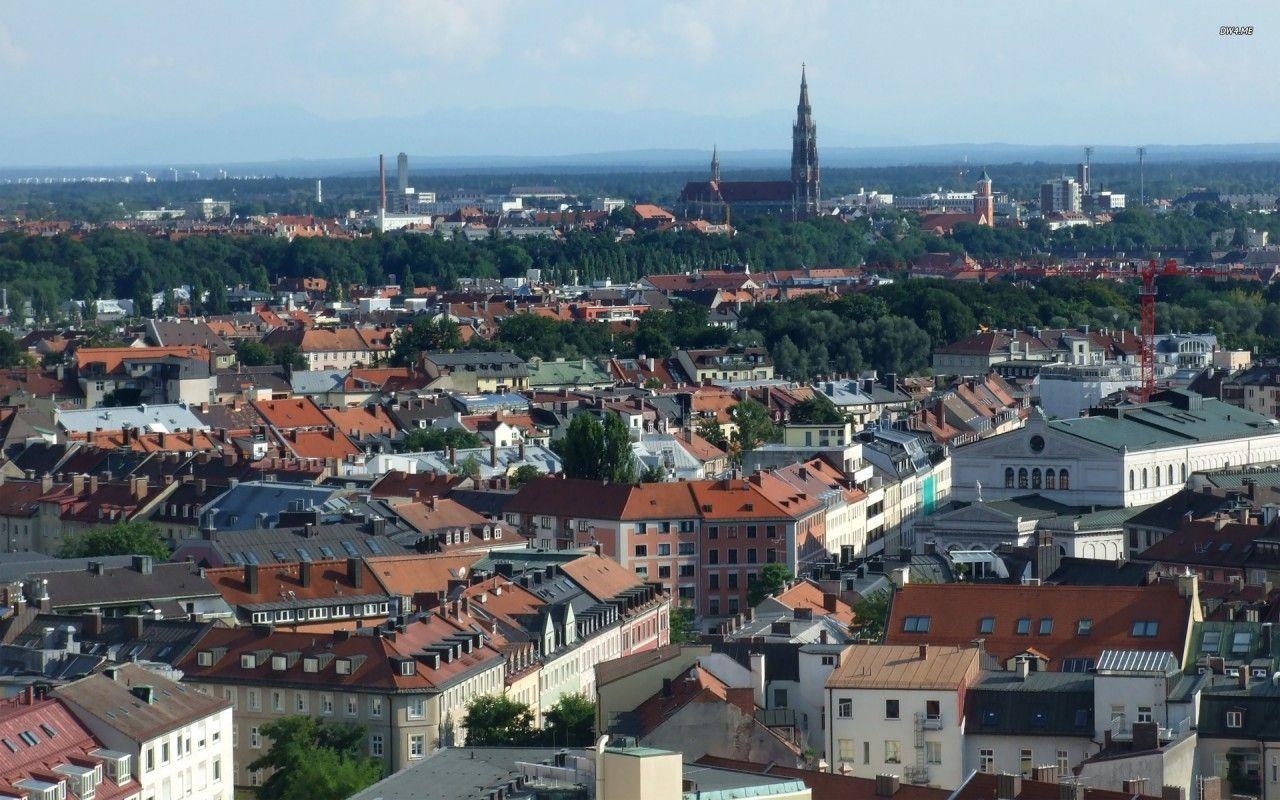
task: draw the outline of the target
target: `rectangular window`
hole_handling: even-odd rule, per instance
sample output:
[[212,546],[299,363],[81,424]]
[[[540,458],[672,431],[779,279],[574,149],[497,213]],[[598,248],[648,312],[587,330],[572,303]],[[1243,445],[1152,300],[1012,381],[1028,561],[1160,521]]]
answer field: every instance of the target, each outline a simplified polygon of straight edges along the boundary
[[647,545],[636,545],[634,548],[635,557],[647,557]]
[[993,749],[981,749],[979,752],[979,771],[990,774],[995,772],[995,758]]
[[901,750],[900,741],[896,740],[885,740],[885,764],[896,764],[901,762]]
[[711,590],[719,590],[719,575],[715,573],[708,574],[708,588]]
[[1132,629],[1132,637],[1144,637],[1149,638],[1158,636],[1158,621],[1140,620],[1134,622]]
[[1136,722],[1141,723],[1148,723],[1154,721],[1152,706],[1140,706],[1137,707]]
[[1089,618],[1079,619],[1077,625],[1077,636],[1086,636],[1091,634],[1093,626],[1093,620]]
[[926,700],[926,717],[930,720],[937,720],[941,718],[940,701],[936,700]]
[[885,718],[891,720],[895,720],[900,718],[900,711],[899,700],[895,699],[887,699],[885,702]]
[[671,556],[671,545],[668,543],[660,543],[658,546],[658,556]]
[[346,699],[346,714],[353,717],[358,715],[358,700],[356,696],[352,695],[348,695]]
[[425,698],[421,697],[413,697],[409,700],[407,712],[410,719],[421,719],[425,714]]
[[425,753],[425,736],[421,734],[414,734],[409,737],[409,757],[412,759],[419,759],[423,757]]
[[382,717],[383,705],[382,697],[371,697],[369,700],[369,715],[371,718],[378,719]]
[[856,740],[848,739],[838,739],[838,754],[839,760],[850,762],[854,761],[856,750]]
[[996,621],[994,617],[983,617],[980,622],[979,633],[984,634],[991,634],[994,630]]
[[1029,635],[1032,621],[1028,618],[1019,618],[1016,623],[1016,633],[1019,635]]
[[1226,714],[1226,728],[1238,729],[1243,727],[1243,711],[1228,711]]
[[928,633],[931,627],[931,616],[908,616],[904,618],[903,627],[903,632],[916,633]]
[[214,759],[212,762],[212,780],[216,782],[220,781],[222,777],[220,759]]
[[695,552],[695,544],[692,542],[680,542],[678,545],[678,555],[693,555]]
[[369,748],[371,757],[382,757],[384,753],[384,742],[382,734],[371,734],[370,739]]
[[253,749],[260,749],[262,741],[260,731],[258,726],[251,726],[250,731],[250,739],[249,746]]
[[1057,752],[1057,762],[1058,774],[1061,776],[1065,776],[1070,768],[1070,761],[1068,751],[1060,748]]
[[321,713],[324,715],[332,715],[334,712],[333,695],[328,693],[323,693],[320,698],[321,704]]
[[284,709],[283,698],[282,692],[278,691],[274,691],[271,693],[272,705],[272,710],[278,713],[282,713]]
[[838,700],[838,717],[843,718],[852,718],[853,714],[853,706],[851,698],[843,698]]
[[711,565],[717,565],[719,562],[719,551],[715,549],[708,550],[708,563]]
[[738,573],[732,572],[727,575],[727,587],[731,590],[736,590],[738,587]]
[[926,741],[925,745],[926,749],[926,762],[929,764],[942,764],[942,753],[941,742],[931,741]]
[[1042,636],[1051,635],[1053,628],[1053,618],[1043,618],[1039,621],[1038,634]]
[[732,564],[738,564],[738,552],[736,548],[729,548],[727,556],[727,563]]
[[295,708],[298,713],[307,713],[309,704],[307,699],[307,695],[303,692],[297,692],[295,698]]

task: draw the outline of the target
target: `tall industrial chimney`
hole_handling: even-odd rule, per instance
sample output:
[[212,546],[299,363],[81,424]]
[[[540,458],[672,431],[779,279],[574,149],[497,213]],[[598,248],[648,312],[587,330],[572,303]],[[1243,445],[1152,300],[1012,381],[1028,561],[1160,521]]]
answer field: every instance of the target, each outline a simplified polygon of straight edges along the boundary
[[322,180],[317,178],[316,183],[316,204],[322,204],[323,202]]
[[381,153],[379,156],[379,173],[380,195],[379,211],[384,214],[387,206],[386,187],[385,161],[384,157]]

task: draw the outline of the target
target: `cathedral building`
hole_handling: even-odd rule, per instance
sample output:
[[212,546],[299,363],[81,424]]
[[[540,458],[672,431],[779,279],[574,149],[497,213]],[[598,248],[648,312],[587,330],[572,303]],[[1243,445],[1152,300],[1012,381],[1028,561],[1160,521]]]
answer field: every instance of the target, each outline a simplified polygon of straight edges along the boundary
[[709,180],[688,182],[679,196],[685,218],[702,219],[714,222],[731,222],[735,218],[768,215],[784,216],[794,219],[812,218],[818,214],[820,199],[820,171],[817,152],[816,129],[809,98],[806,73],[802,67],[800,93],[793,133],[790,181],[725,181],[721,179],[718,154],[713,150]]

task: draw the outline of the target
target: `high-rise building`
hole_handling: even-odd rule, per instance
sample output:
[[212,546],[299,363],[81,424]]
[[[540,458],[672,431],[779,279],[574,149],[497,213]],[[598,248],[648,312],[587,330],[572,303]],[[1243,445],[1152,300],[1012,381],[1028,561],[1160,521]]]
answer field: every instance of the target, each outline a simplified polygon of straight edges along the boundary
[[1082,194],[1087,195],[1090,193],[1090,164],[1087,162],[1082,162],[1077,165],[1077,173],[1076,182],[1079,184]]
[[796,118],[793,128],[793,149],[791,163],[791,176],[794,194],[794,217],[799,218],[809,218],[817,215],[820,198],[820,174],[816,141],[816,125],[813,120],[808,91],[806,70],[802,64],[802,78]]
[[1082,208],[1082,194],[1080,185],[1074,178],[1064,177],[1044,182],[1041,187],[1040,194],[1040,208],[1042,214],[1080,212]]
[[408,192],[408,158],[406,153],[400,152],[397,158],[397,183],[396,210],[401,211],[407,210]]

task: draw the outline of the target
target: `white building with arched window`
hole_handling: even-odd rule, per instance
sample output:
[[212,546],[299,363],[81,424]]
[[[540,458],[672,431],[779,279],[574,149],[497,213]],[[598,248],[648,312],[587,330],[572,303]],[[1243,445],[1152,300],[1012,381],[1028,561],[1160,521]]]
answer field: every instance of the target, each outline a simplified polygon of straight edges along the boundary
[[1036,408],[1023,428],[954,449],[952,456],[952,493],[955,500],[973,502],[981,494],[987,501],[1009,499],[1034,492],[1059,503],[1080,507],[1131,507],[1155,503],[1177,492],[1194,471],[1280,462],[1280,422],[1182,389],[1157,393],[1153,402],[1098,410],[1086,417],[1050,421]]

